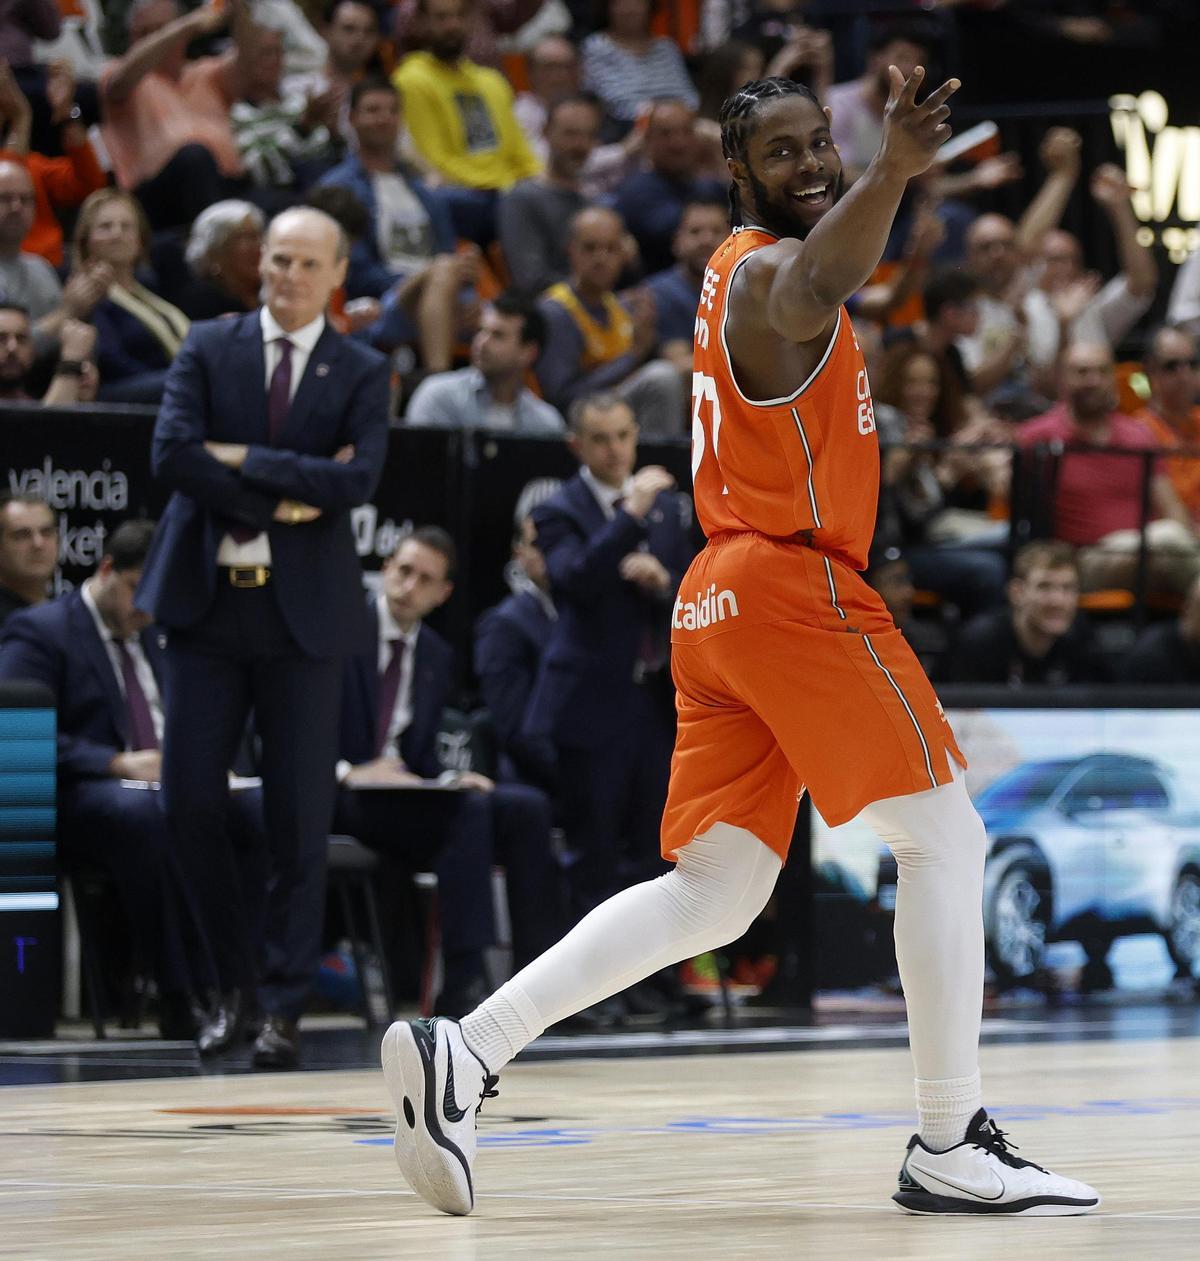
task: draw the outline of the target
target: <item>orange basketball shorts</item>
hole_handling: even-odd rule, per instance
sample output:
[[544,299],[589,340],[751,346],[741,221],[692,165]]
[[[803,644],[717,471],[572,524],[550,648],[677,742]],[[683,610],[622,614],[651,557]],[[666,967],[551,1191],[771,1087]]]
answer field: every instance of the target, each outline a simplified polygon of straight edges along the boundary
[[672,669],[677,692],[678,728],[661,838],[663,856],[673,860],[679,848],[720,821],[749,830],[785,858],[804,789],[830,827],[850,820],[872,801],[919,792],[951,781],[949,756],[966,765],[929,680],[880,598],[852,569],[814,548],[749,532],[717,534],[696,558],[685,577],[672,614]]

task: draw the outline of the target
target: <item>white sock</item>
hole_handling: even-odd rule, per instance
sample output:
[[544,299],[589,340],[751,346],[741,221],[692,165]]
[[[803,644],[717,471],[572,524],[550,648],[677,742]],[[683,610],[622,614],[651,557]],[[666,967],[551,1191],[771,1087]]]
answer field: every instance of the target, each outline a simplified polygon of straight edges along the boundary
[[523,969],[461,1022],[463,1036],[494,1074],[547,1027],[622,990],[662,968],[732,941],[743,934],[766,903],[782,866],[777,855],[745,829],[720,823],[682,848],[675,868],[665,876],[627,888],[591,911],[562,940]]
[[485,1003],[461,1019],[461,1029],[465,1040],[492,1073],[496,1073],[521,1050],[544,1031],[538,1012],[523,991],[510,980],[492,995]]
[[944,1151],[962,1141],[969,1121],[981,1105],[981,1074],[977,1071],[966,1077],[937,1080],[916,1080],[916,1094],[919,1118],[919,1136],[925,1145],[935,1151]]

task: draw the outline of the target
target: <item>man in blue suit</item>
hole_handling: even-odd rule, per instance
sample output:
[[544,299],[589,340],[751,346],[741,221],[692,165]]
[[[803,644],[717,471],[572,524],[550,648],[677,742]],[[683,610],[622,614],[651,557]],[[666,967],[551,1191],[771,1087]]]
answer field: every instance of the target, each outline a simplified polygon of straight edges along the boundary
[[382,314],[366,333],[371,343],[388,349],[402,342],[419,342],[422,368],[429,373],[449,371],[460,323],[460,290],[474,285],[479,266],[478,251],[456,255],[456,237],[442,193],[425,185],[408,164],[396,157],[401,128],[399,95],[387,78],[369,75],[355,84],[351,92],[349,121],[356,135],[356,150],[319,180],[318,188],[339,187],[352,193],[367,213],[367,227],[353,243],[346,283],[349,298],[372,297],[382,299]]
[[674,478],[664,467],[648,466],[634,473],[638,431],[631,408],[614,394],[598,394],[580,399],[572,409],[569,444],[583,467],[560,491],[532,512],[538,544],[544,554],[557,616],[524,724],[527,738],[549,737],[556,746],[563,822],[571,852],[570,887],[576,913],[581,915],[629,883],[659,870],[659,831],[674,737],[674,699],[668,667],[670,605],[693,551],[689,539],[690,503],[674,490]]
[[[191,998],[212,983],[206,956],[195,934],[185,931],[185,906],[171,853],[158,785],[161,767],[160,743],[164,724],[163,653],[158,634],[132,603],[155,526],[149,521],[127,521],[110,534],[99,568],[79,589],[59,599],[12,614],[0,640],[0,679],[39,681],[54,693],[57,711],[59,840],[68,863],[83,859],[108,871],[115,880],[141,961],[152,970],[159,990],[159,1025],[164,1037],[195,1037]],[[252,822],[252,816],[239,810],[239,823]],[[238,831],[250,840],[249,826]]]
[[346,276],[346,240],[333,219],[310,207],[281,213],[270,225],[262,255],[264,306],[252,315],[194,325],[169,372],[151,447],[154,475],[173,492],[161,522],[139,591],[139,602],[168,631],[167,666],[171,697],[163,751],[165,803],[172,841],[214,951],[224,1000],[198,1042],[203,1053],[226,1049],[244,1026],[250,998],[240,986],[250,948],[245,915],[237,898],[226,818],[226,776],[252,710],[261,747],[263,794],[273,862],[259,1003],[266,1017],[253,1056],[256,1067],[292,1067],[299,1059],[297,1028],[319,960],[327,836],[333,812],[341,658],[360,650],[370,635],[349,511],[369,499],[380,477],[388,439],[388,375],[384,357],[333,332],[324,317],[331,294]]
[[552,794],[557,790],[557,760],[553,743],[546,737],[527,734],[524,722],[557,617],[544,558],[538,544],[531,513],[533,505],[524,503],[530,489],[536,491],[539,503],[561,487],[557,479],[539,479],[526,487],[517,505],[512,559],[504,572],[512,593],[499,604],[483,613],[475,625],[474,666],[483,702],[490,714],[499,750],[501,779],[532,783]]
[[[439,730],[453,689],[454,665],[451,648],[423,619],[448,599],[453,588],[455,549],[449,534],[437,527],[422,527],[405,540],[384,567],[382,589],[372,608],[377,633],[372,649],[348,663],[343,701],[337,827],[416,870],[430,865],[438,875],[444,978],[437,1014],[457,1016],[473,1008],[486,991],[482,951],[495,940],[491,884],[492,861],[505,865],[515,966],[524,966],[554,941],[561,928],[557,867],[550,848],[551,815],[548,799],[536,787],[497,783],[477,772],[443,772],[437,749]],[[438,781],[455,791],[428,791]]]

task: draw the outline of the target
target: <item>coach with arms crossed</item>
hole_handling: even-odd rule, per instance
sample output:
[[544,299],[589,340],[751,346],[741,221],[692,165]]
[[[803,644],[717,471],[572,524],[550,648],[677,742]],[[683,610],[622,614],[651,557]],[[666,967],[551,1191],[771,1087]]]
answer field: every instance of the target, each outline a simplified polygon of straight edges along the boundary
[[167,668],[171,702],[164,739],[163,784],[172,843],[213,947],[223,996],[197,1044],[208,1055],[232,1045],[245,1025],[250,997],[240,987],[250,947],[226,821],[226,780],[251,710],[261,742],[264,803],[273,863],[258,1000],[266,1019],[254,1047],[254,1066],[285,1069],[299,1062],[297,1023],[317,967],[322,922],[326,841],[333,810],[342,657],[366,648],[369,631],[349,513],[373,494],[385,457],[388,422],[388,378],[383,357],[335,333],[325,320],[326,305],[346,272],[347,242],[334,220],[312,208],[284,210],[270,225],[262,255],[263,307],[245,317],[195,324],[169,372],[151,449],[153,472],[172,491],[139,590],[139,603],[168,631]]

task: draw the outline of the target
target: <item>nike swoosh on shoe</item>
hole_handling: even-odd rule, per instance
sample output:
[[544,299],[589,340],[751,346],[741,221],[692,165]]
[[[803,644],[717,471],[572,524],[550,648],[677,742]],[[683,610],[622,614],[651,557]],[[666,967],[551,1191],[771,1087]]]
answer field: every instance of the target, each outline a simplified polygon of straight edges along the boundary
[[943,1176],[910,1161],[910,1167],[923,1176],[931,1179],[960,1192],[984,1200],[1000,1200],[1005,1192],[1005,1184],[998,1174],[992,1171],[992,1182],[985,1188],[978,1184],[964,1183]]
[[447,1068],[445,1085],[442,1103],[442,1109],[443,1115],[447,1121],[453,1124],[462,1121],[466,1115],[466,1110],[458,1107],[455,1094],[455,1081],[453,1059],[453,1052],[448,1037],[446,1041],[447,1055]]

